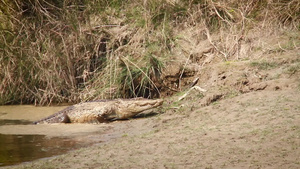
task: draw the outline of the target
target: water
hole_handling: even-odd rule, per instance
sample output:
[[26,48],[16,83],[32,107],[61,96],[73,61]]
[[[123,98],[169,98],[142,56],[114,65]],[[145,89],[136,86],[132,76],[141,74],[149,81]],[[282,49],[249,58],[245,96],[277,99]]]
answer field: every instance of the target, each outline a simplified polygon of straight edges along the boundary
[[73,140],[64,138],[49,138],[44,135],[6,135],[0,134],[0,166],[4,166],[17,164],[23,162],[31,161],[37,159],[62,154],[70,150],[80,146],[80,144]]
[[18,120],[4,119],[0,119],[0,126],[5,125],[11,125],[20,124],[24,125],[28,124],[32,124],[32,122],[27,120]]
[[[34,125],[33,121],[39,120],[66,108],[66,106],[54,107],[37,107],[28,105],[22,106],[0,106],[0,167],[4,166],[8,166],[31,161],[42,158],[54,156],[66,153],[68,151],[76,149],[97,143],[104,143],[124,136],[124,134],[140,134],[142,130],[145,132],[150,132],[152,128],[143,125],[146,123],[141,123],[129,124],[125,121],[111,124],[99,124],[95,125],[91,124],[59,124],[49,125],[51,124]],[[137,118],[155,115],[150,113],[151,114],[142,114]]]
[[[87,142],[86,139],[79,139],[84,138],[83,133],[92,129],[88,126],[68,125],[33,125],[33,121],[45,117],[65,108],[67,106],[55,107],[38,107],[27,105],[23,106],[0,106],[0,166],[6,166],[13,165],[38,159],[62,154],[68,151],[91,144],[91,142]],[[99,130],[97,128],[89,132],[91,133]]]

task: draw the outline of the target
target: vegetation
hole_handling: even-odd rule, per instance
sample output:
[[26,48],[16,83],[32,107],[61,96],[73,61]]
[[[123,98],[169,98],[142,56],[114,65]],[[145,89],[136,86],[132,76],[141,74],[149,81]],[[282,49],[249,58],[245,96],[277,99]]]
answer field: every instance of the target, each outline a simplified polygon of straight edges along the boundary
[[255,62],[251,62],[250,65],[254,67],[256,67],[262,70],[268,70],[276,67],[277,65],[278,67],[278,64],[274,62],[270,62],[264,61],[260,62],[254,61]]
[[[205,36],[201,40],[208,40],[217,55],[224,61],[240,59],[239,53],[241,42],[246,40],[247,34],[253,27],[283,29],[292,29],[300,31],[300,2],[296,0],[262,0],[240,1],[234,0],[230,1],[196,0],[103,0],[85,1],[75,0],[0,0],[0,104],[15,104],[24,103],[47,104],[65,102],[78,102],[87,100],[109,98],[124,98],[140,96],[150,98],[160,97],[160,92],[163,87],[162,78],[163,71],[169,61],[182,56],[177,52],[185,48],[177,43],[179,39],[186,39],[182,33],[186,30],[194,28],[203,30],[196,36]],[[219,39],[214,39],[212,35],[218,35]]]

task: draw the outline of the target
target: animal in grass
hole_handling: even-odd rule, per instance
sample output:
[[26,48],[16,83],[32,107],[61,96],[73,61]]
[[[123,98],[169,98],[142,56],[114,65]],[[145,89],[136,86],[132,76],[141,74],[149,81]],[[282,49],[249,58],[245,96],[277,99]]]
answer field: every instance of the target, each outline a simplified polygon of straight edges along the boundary
[[35,122],[33,124],[39,124],[62,123],[96,123],[94,124],[100,123],[107,122],[115,120],[127,119],[132,117],[146,110],[149,110],[160,106],[164,103],[162,99],[153,99],[137,98],[132,99],[126,99],[104,100],[99,100],[81,103],[71,106],[48,117]]

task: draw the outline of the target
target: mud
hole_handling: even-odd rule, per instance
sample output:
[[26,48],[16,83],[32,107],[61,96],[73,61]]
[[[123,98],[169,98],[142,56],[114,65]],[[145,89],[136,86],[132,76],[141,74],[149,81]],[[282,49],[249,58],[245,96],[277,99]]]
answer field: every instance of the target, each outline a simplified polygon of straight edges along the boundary
[[[7,129],[16,134],[21,131],[28,134],[45,132],[49,136],[61,136],[94,141],[93,145],[75,150],[50,158],[37,160],[23,164],[4,168],[287,168],[296,169],[300,168],[300,103],[300,73],[299,69],[300,61],[299,50],[294,50],[285,52],[264,54],[264,61],[258,56],[248,60],[239,60],[232,62],[221,62],[212,60],[199,69],[197,73],[186,82],[193,79],[200,78],[195,85],[206,90],[200,91],[193,91],[183,97],[186,91],[182,91],[171,97],[166,97],[163,107],[155,116],[143,116],[139,118],[99,125],[76,125],[72,124],[58,125],[41,125],[39,129],[29,125],[10,125],[0,126],[0,131],[4,133]],[[22,114],[22,120],[32,120]],[[178,80],[173,87],[180,86]],[[1,117],[8,115],[2,113]],[[16,129],[9,129],[8,126]],[[171,78],[179,78],[175,76]]]
[[[148,125],[144,125],[144,123],[139,123],[132,127],[131,121],[125,120],[116,122],[99,124],[42,124],[36,125],[32,122],[66,108],[65,106],[51,107],[38,107],[27,105],[23,106],[0,106],[0,166],[14,165],[23,162],[27,162],[41,158],[57,156],[67,152],[91,145],[98,143],[99,144],[113,141],[113,140],[130,135],[140,134],[140,132],[146,132],[150,130]],[[150,117],[157,114],[152,112],[147,114],[142,114],[136,117],[137,120],[143,118]]]
[[71,150],[93,144],[95,140],[85,138],[92,138],[92,134],[99,135],[105,132],[109,127],[109,125],[98,125],[76,124],[71,126],[66,124],[46,125],[34,125],[33,121],[37,120],[45,116],[55,113],[55,112],[65,108],[65,106],[43,107],[38,107],[27,105],[22,105],[18,106],[0,106],[0,166],[11,165],[34,160],[41,158],[49,157],[65,153]]

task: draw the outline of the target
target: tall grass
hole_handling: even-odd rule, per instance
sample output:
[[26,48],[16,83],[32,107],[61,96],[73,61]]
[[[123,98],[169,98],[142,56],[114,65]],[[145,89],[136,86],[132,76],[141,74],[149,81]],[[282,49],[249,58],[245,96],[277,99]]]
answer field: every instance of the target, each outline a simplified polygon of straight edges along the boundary
[[[99,0],[91,1],[69,0],[0,0],[0,104],[15,104],[24,103],[47,104],[65,102],[79,102],[84,100],[121,97],[125,98],[141,96],[151,98],[159,97],[163,86],[161,76],[166,63],[176,55],[176,50],[181,47],[177,43],[178,31],[199,26],[205,27],[204,34],[215,50],[224,60],[239,59],[239,51],[240,45],[249,30],[254,24],[259,24],[263,27],[273,26],[288,27],[299,30],[299,1],[295,0],[288,1],[282,0],[240,1],[184,0],[135,0]],[[215,34],[220,34],[220,39],[211,38]]]

